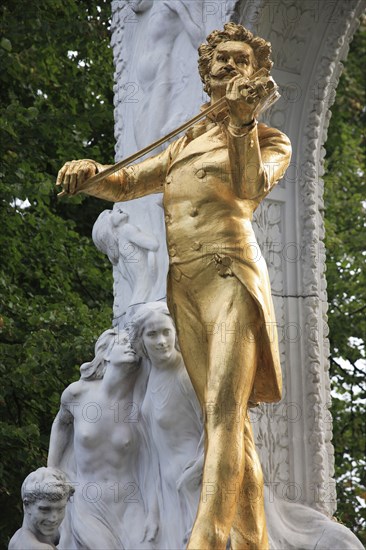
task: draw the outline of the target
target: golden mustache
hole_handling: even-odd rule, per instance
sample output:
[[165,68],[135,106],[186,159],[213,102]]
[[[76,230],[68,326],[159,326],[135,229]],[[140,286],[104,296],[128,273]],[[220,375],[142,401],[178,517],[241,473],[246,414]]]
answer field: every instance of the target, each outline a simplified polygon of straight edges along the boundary
[[232,75],[233,77],[239,74],[234,68],[230,68],[226,67],[228,68],[221,68],[216,71],[217,72],[213,71],[210,72],[210,76],[212,76],[215,78],[220,78],[223,76]]

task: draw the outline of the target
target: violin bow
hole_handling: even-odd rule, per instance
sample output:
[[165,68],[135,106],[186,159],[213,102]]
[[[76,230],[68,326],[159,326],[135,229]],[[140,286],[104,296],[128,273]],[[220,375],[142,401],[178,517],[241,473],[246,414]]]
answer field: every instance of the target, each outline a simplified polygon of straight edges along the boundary
[[[226,103],[226,97],[223,97],[218,100],[184,123],[166,135],[144,148],[114,164],[87,179],[78,190],[76,194],[80,192],[84,192],[91,188],[97,183],[133,162],[161,145],[198,122],[212,112],[223,107]],[[262,98],[262,94],[270,92],[265,101],[256,113],[262,112],[279,99],[280,95],[277,86],[272,79],[269,79],[270,87],[266,91],[264,86],[259,94]],[[253,84],[254,80],[263,77],[268,77],[269,73],[266,69],[262,68],[254,74],[248,84]],[[59,198],[69,194],[64,190],[57,194]],[[254,95],[252,93],[250,102],[254,100]],[[247,89],[245,95],[249,95]]]

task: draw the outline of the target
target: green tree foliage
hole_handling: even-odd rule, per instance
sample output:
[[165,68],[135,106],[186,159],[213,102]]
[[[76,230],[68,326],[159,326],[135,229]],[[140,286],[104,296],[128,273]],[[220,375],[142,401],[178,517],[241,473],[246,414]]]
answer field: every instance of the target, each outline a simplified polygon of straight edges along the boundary
[[92,358],[94,340],[111,323],[112,285],[110,264],[95,248],[90,238],[92,225],[98,214],[109,204],[89,198],[76,197],[66,201],[57,200],[54,184],[57,173],[64,161],[76,158],[94,158],[106,162],[113,162],[113,67],[109,32],[110,2],[105,0],[44,0],[40,2],[4,0],[1,5],[0,61],[1,67],[1,153],[2,163],[0,177],[0,369],[1,377],[0,400],[0,504],[0,547],[5,548],[9,538],[21,524],[20,484],[29,472],[46,463],[50,427],[58,407],[61,392],[70,381],[79,377],[79,364]]
[[333,425],[338,504],[337,517],[354,531],[362,541],[366,544],[366,522],[365,511],[366,489],[365,432],[366,402],[365,379],[366,290],[365,251],[366,235],[365,226],[365,147],[366,103],[365,99],[366,79],[364,67],[364,59],[366,47],[366,19],[364,19],[354,37],[339,84],[328,133],[325,184],[325,208],[328,297],[330,303],[329,316],[331,352],[332,403]]

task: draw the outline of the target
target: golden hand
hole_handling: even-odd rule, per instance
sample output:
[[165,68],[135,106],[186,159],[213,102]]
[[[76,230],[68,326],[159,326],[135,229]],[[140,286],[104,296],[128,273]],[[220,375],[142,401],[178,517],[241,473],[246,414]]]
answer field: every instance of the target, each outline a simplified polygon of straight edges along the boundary
[[66,195],[74,195],[83,191],[83,183],[98,172],[98,166],[95,161],[88,159],[66,162],[58,173],[56,184],[57,186],[61,186],[62,190],[58,195],[60,197]]
[[252,103],[247,102],[248,96],[246,93],[249,88],[249,82],[248,78],[238,75],[229,81],[226,90],[226,100],[229,108],[229,112],[231,123],[237,126],[248,124],[253,120],[255,109],[259,100],[257,99]]
[[238,75],[233,78],[228,84],[226,90],[226,100],[229,107],[230,118],[233,125],[239,126],[248,124],[264,110],[279,98],[278,88],[266,69],[262,68],[249,79]]

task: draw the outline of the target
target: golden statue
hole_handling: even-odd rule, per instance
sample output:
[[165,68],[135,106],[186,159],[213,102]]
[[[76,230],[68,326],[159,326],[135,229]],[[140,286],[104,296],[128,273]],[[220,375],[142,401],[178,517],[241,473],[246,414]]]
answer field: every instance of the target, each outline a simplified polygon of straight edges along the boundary
[[222,31],[213,31],[199,50],[199,72],[214,110],[158,155],[99,179],[94,185],[86,180],[107,168],[96,161],[85,160],[69,162],[60,170],[57,181],[66,194],[85,193],[115,202],[133,199],[149,194],[163,192],[170,265],[167,296],[169,309],[175,321],[184,362],[203,409],[205,420],[205,459],[200,503],[187,549],[225,549],[229,535],[232,549],[267,549],[268,543],[263,501],[263,480],[247,410],[251,403],[279,401],[281,397],[281,375],[275,319],[267,267],[258,247],[251,223],[253,212],[284,174],[290,160],[291,148],[288,138],[279,131],[257,122],[256,118],[273,96],[275,85],[268,73],[272,66],[270,44],[239,25],[227,23]]

